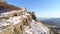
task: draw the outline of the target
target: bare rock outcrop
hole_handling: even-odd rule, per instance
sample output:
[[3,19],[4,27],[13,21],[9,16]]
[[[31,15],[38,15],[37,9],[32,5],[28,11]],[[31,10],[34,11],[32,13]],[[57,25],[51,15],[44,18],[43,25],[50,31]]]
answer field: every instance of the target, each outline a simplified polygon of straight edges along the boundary
[[[37,21],[36,17],[34,12],[28,12],[30,11],[25,8],[19,8],[12,5],[10,5],[5,2],[0,2],[0,34],[51,34],[49,33],[53,34],[53,32],[51,33],[50,29],[40,22]],[[12,9],[12,7],[13,7],[13,8]]]

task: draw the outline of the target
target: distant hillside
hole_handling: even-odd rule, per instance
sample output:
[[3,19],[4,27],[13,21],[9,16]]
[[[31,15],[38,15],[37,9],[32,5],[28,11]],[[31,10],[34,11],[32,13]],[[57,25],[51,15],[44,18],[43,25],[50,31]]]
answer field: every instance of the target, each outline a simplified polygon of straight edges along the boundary
[[60,18],[50,18],[52,19],[48,19],[40,20],[42,23],[50,25],[60,25]]
[[45,20],[49,19],[51,18],[40,17],[36,19],[41,21]]

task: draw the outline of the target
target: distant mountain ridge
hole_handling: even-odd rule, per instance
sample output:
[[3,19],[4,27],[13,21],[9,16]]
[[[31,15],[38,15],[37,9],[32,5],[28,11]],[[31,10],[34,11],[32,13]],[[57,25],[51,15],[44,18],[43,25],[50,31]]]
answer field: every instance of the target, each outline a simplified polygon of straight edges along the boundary
[[48,19],[40,20],[41,22],[46,24],[53,25],[60,25],[60,18],[50,18],[52,19]]
[[51,18],[40,17],[41,18],[36,18],[39,20],[46,20]]

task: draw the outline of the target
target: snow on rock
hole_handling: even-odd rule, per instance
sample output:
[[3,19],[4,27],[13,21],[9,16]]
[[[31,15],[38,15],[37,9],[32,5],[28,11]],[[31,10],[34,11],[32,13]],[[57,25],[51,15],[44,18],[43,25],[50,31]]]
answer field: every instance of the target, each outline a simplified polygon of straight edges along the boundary
[[23,34],[33,34],[32,31],[31,32],[29,26],[25,26],[24,29]]
[[27,18],[27,16],[25,15],[21,15],[22,18]]
[[29,13],[25,13],[25,15],[31,15]]
[[23,12],[24,10],[23,8],[22,10],[18,10],[8,11],[0,13],[1,15],[0,16],[2,16],[3,17],[9,15],[7,14],[19,13]]
[[[41,23],[39,22],[34,21],[36,20],[31,19],[30,15],[31,16],[29,13],[25,12],[23,15],[10,17],[10,18],[6,20],[8,22],[10,22],[14,25],[18,24],[23,21],[24,18],[28,19],[28,17],[33,21],[29,21],[27,20],[29,23],[29,25],[24,25],[23,34],[41,34],[45,32],[48,32],[50,30],[48,28]],[[13,13],[22,12],[20,10],[14,11],[16,10],[9,12],[1,13],[0,17],[6,16],[11,13]],[[5,22],[4,20],[3,22],[0,22],[0,27],[5,26],[6,26],[11,24]],[[0,32],[4,30],[1,30],[1,27],[0,30]]]
[[0,27],[9,25],[10,24],[4,23],[0,23]]
[[8,12],[8,11],[3,13],[2,12],[0,16],[3,16],[1,17],[6,16],[9,14],[13,13],[22,12],[19,10],[15,10]]
[[17,16],[13,17],[7,20],[8,21],[12,22],[14,25],[15,25],[21,22],[22,21],[20,16]]
[[11,25],[12,23],[8,21],[4,20],[2,21],[0,21],[0,27],[7,26],[7,25]]
[[6,26],[7,27],[11,25],[13,24],[5,20],[2,21],[0,21],[0,32],[2,32],[6,30]]
[[50,31],[49,30],[46,26],[42,26],[44,25],[39,23],[41,22],[35,22],[33,19],[32,22],[30,25],[31,26],[25,26],[23,33],[23,34],[27,34],[25,33],[30,34],[40,34],[46,32]]

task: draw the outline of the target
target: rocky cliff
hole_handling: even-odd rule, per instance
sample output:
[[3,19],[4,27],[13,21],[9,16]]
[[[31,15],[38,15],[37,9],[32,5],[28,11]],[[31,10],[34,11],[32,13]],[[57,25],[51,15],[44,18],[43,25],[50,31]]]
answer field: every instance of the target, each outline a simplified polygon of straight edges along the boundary
[[[0,27],[1,28],[0,31],[1,34],[39,34],[41,29],[43,30],[41,31],[47,32],[49,29],[46,27],[42,25],[44,24],[40,24],[42,23],[35,21],[37,20],[34,20],[31,14],[30,15],[28,11],[24,11],[26,10],[24,8],[22,12],[22,10],[16,10],[3,13],[1,13],[2,18],[1,16],[0,19],[1,17],[0,22],[1,26]],[[41,28],[45,27],[47,30]],[[35,17],[35,19],[36,19],[36,18]]]
[[[19,8],[12,5],[10,5],[4,2],[2,2],[4,3],[0,2],[0,34],[50,34],[50,29],[45,26],[45,25],[40,22],[36,20],[36,17],[34,12],[28,12],[30,11],[25,8]],[[12,7],[13,7],[13,8],[12,9]],[[53,33],[53,32],[52,31],[52,33]]]

